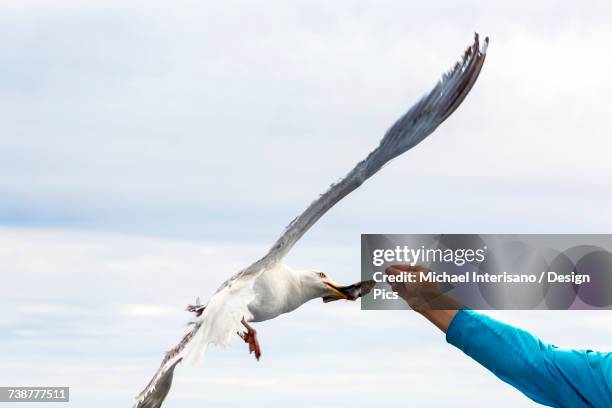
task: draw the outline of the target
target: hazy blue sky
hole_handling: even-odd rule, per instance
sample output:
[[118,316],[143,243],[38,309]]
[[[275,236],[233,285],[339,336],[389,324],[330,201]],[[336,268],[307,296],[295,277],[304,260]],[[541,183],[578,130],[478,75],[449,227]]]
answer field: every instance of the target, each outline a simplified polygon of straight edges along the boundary
[[[612,65],[611,2],[534,1],[521,5],[516,2],[303,1],[281,2],[46,1],[6,0],[0,3],[0,269],[3,279],[0,289],[0,385],[71,385],[74,407],[127,406],[156,368],[163,352],[177,342],[188,316],[181,309],[197,296],[207,299],[223,279],[260,256],[295,215],[374,147],[388,126],[454,64],[477,30],[492,39],[481,77],[463,106],[427,141],[395,161],[323,218],[289,256],[292,266],[324,270],[340,282],[355,281],[359,275],[359,234],[367,232],[408,233],[607,233],[612,231],[610,180]],[[264,356],[257,364],[238,340],[230,350],[212,350],[204,368],[180,370],[166,406],[263,407],[290,403],[295,407],[337,407],[397,404],[422,407],[531,406],[526,399],[447,345],[439,334],[411,312],[360,312],[358,304],[312,302],[294,313],[259,325]],[[491,314],[525,327],[561,346],[611,349],[612,327],[608,312],[499,312]]]

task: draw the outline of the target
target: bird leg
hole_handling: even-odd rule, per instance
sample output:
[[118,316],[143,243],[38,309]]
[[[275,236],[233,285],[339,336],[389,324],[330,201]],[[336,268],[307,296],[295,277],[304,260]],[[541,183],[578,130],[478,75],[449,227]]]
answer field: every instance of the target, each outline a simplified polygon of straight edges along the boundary
[[237,333],[245,342],[249,344],[249,353],[255,353],[255,357],[258,361],[261,356],[261,352],[259,343],[257,337],[257,333],[255,329],[246,322],[244,317],[241,322],[245,327],[247,331],[242,333],[238,332]]

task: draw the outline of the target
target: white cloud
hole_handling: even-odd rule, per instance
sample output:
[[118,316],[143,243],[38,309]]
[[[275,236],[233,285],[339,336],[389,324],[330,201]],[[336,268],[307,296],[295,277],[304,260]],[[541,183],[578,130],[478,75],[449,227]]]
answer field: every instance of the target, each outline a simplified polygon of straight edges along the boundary
[[164,316],[168,316],[172,314],[173,308],[156,305],[146,304],[125,304],[117,306],[119,313],[124,314],[132,318],[137,318],[141,317],[146,318],[152,318]]
[[[604,51],[612,38],[612,30],[602,17],[610,3],[594,1],[588,8],[571,2],[521,5],[511,2],[430,5],[422,2],[348,3],[307,2],[254,4],[233,2],[215,3],[185,2],[168,9],[165,2],[103,2],[63,2],[51,8],[37,1],[6,4],[4,31],[12,39],[0,60],[6,83],[0,99],[7,118],[1,141],[0,158],[6,166],[0,177],[3,193],[0,215],[3,223],[94,227],[114,230],[232,239],[254,236],[267,242],[318,193],[344,173],[376,144],[386,127],[437,79],[456,59],[476,28],[493,38],[483,75],[465,104],[432,138],[388,167],[341,206],[370,228],[379,221],[368,214],[389,212],[386,198],[391,192],[398,201],[420,196],[457,218],[461,228],[473,228],[473,206],[486,207],[486,226],[500,230],[537,225],[543,231],[557,227],[558,213],[548,219],[551,209],[564,215],[566,230],[608,228],[609,220],[601,215],[606,206],[606,177],[612,170],[605,154],[610,146],[607,96],[612,87],[609,78],[612,60]],[[447,229],[447,219],[439,224],[415,204],[420,220],[400,221],[400,228]],[[504,222],[513,211],[517,213],[512,223]],[[336,211],[325,218],[341,221]],[[459,197],[449,209],[448,196]]]
[[[147,380],[164,351],[177,341],[187,319],[184,303],[209,296],[225,278],[258,257],[292,217],[371,149],[392,121],[415,101],[459,55],[475,30],[491,36],[490,52],[481,77],[463,107],[426,142],[393,163],[326,216],[297,247],[290,260],[298,267],[322,268],[340,282],[354,279],[359,269],[357,236],[363,232],[608,232],[612,224],[609,217],[610,109],[610,2],[437,2],[247,2],[79,1],[6,1],[0,3],[0,107],[4,114],[0,145],[0,225],[33,226],[0,230],[0,255],[4,280],[0,292],[3,367],[0,383],[50,383],[73,386],[73,406],[122,406]],[[444,344],[437,332],[413,315],[398,313],[360,313],[353,304],[311,305],[261,326],[265,356],[261,364],[250,361],[243,347],[212,352],[204,370],[182,373],[167,406],[187,406],[204,396],[216,406],[270,405],[279,400],[296,406],[339,406],[353,390],[371,404],[398,403],[388,384],[406,383],[413,405],[492,406],[531,406],[523,397]],[[609,348],[610,333],[604,313],[555,314],[500,312],[493,315],[533,330],[545,339],[570,346]],[[454,392],[443,395],[427,385],[435,382]],[[316,384],[321,393],[309,396],[307,383]],[[248,392],[236,396],[235,384],[241,384]]]
[[[0,307],[9,320],[1,320],[0,359],[4,362],[0,383],[71,385],[74,407],[125,405],[149,379],[165,351],[178,342],[189,316],[182,308],[199,294],[204,302],[222,280],[258,256],[266,248],[236,244],[221,245],[208,242],[93,233],[47,229],[1,229],[0,234],[4,279]],[[211,348],[203,367],[179,370],[167,407],[188,407],[201,400],[216,406],[264,406],[293,403],[296,407],[321,406],[345,406],[348,397],[352,405],[397,404],[402,397],[394,389],[406,390],[413,405],[434,407],[444,404],[482,405],[506,407],[533,406],[511,387],[504,385],[458,351],[448,346],[440,332],[419,316],[407,311],[360,311],[358,303],[336,302],[327,305],[315,300],[292,313],[257,325],[264,355],[260,363],[254,360],[238,337],[230,349]],[[491,312],[494,317],[529,330],[549,341],[568,347],[609,349],[611,336],[608,313],[586,312]],[[358,258],[352,246],[323,246],[301,246],[292,257],[296,266],[322,269],[339,282],[350,282],[358,278]],[[29,287],[28,291],[13,292],[6,287]],[[440,389],[454,389],[452,393],[439,394]],[[147,290],[139,289],[135,283],[140,282]]]

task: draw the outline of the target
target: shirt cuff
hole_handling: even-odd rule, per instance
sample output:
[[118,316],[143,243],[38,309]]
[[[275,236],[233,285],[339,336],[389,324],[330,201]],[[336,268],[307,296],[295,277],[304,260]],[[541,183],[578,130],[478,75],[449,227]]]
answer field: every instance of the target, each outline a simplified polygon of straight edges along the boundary
[[446,342],[462,350],[463,342],[463,337],[466,330],[466,326],[470,325],[470,320],[472,320],[472,314],[474,313],[469,310],[465,309],[459,309],[450,323],[446,333]]

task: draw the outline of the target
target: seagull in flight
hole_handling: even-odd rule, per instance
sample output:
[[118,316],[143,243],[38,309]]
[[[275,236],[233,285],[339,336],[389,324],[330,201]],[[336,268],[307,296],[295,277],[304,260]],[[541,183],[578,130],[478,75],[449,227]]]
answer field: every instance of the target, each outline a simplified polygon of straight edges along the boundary
[[285,257],[300,238],[332,207],[382,168],[386,163],[417,145],[429,135],[458,108],[469,92],[479,75],[485,59],[488,38],[480,45],[477,33],[473,42],[467,49],[460,60],[442,77],[431,91],[425,95],[391,126],[375,149],[342,179],[334,184],[307,207],[305,211],[292,221],[272,247],[263,257],[226,280],[205,305],[197,300],[195,305],[188,306],[187,310],[195,315],[191,322],[191,327],[178,344],[166,353],[160,366],[146,387],[135,399],[133,408],[160,408],[170,389],[174,371],[178,363],[199,362],[210,344],[226,346],[236,334],[248,345],[249,350],[258,361],[262,353],[256,330],[249,323],[265,321],[294,310],[312,299],[321,298],[324,303],[342,299],[354,300],[369,293],[374,285],[373,281],[361,282],[346,286],[339,285],[323,272],[308,270],[294,270],[284,263]]

